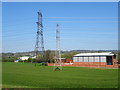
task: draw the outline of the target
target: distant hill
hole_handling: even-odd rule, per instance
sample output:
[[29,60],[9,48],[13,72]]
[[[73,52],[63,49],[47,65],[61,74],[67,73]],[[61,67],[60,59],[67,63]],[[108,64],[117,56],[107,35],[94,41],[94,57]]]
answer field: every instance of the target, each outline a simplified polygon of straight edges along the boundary
[[[62,55],[63,54],[67,52],[74,52],[85,53],[98,52],[114,52],[112,53],[117,54],[119,52],[116,50],[71,50],[69,51],[61,51]],[[18,56],[16,57],[21,56],[34,56],[35,55],[35,51],[31,51],[27,52],[23,52],[11,53],[2,53],[2,56],[5,57]],[[53,52],[55,52],[55,50],[50,50]],[[40,51],[39,53],[41,53]]]

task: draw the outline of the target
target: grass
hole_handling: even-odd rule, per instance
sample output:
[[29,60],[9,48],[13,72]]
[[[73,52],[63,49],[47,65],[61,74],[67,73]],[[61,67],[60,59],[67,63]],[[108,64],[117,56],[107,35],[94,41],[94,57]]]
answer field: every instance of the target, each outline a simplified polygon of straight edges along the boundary
[[3,63],[3,72],[2,80],[3,88],[117,88],[118,86],[118,69],[102,69],[94,68],[76,67],[63,67],[63,71],[62,72],[58,71],[53,71],[53,67],[51,66],[36,66],[35,68],[34,64],[28,63]]

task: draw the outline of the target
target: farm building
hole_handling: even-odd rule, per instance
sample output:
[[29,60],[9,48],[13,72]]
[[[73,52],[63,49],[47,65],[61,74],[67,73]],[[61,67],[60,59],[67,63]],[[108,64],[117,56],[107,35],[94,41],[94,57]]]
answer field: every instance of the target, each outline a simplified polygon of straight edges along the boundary
[[95,66],[93,65],[106,66],[111,66],[109,67],[116,66],[117,65],[116,56],[116,55],[110,52],[103,52],[101,53],[83,53],[77,54],[73,56],[73,61],[74,65],[81,66],[91,66],[89,65],[93,66],[91,65]]
[[[112,68],[116,68],[120,67],[117,62],[116,55],[111,52],[102,52],[100,53],[83,53],[77,54],[73,56],[73,60],[65,59],[64,58],[64,63],[62,60],[62,66],[70,66],[85,67],[105,67]],[[55,64],[53,63],[48,63],[49,66],[53,66]]]
[[65,58],[61,58],[57,58],[58,62],[60,62],[60,59],[61,59],[61,62],[64,63],[65,63],[66,59]]
[[[68,59],[64,58],[61,58],[61,62],[64,63],[73,63],[73,60]],[[60,58],[59,57],[58,62],[60,62]]]
[[18,58],[21,60],[27,60],[31,57],[29,56],[23,56]]

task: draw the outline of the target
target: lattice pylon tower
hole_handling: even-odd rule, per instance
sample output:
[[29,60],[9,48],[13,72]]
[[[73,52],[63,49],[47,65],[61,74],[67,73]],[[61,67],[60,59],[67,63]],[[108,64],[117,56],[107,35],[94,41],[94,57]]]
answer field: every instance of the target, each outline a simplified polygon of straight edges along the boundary
[[44,57],[44,44],[43,35],[43,31],[42,18],[42,13],[41,12],[37,12],[38,14],[38,22],[36,22],[37,24],[37,35],[35,47],[35,56],[37,57],[38,56],[40,51],[41,51],[41,55],[43,59]]
[[62,65],[61,58],[61,54],[60,41],[60,32],[59,25],[57,23],[56,30],[56,45],[55,58],[54,66],[53,70],[57,70],[57,69],[62,71]]

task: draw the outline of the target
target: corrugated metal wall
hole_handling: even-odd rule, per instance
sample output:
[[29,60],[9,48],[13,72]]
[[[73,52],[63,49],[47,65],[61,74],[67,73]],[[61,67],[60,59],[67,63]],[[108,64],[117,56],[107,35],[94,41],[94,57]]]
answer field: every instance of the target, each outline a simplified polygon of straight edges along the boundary
[[87,57],[89,56],[82,56],[84,57],[81,56],[79,57],[73,57],[73,62],[84,62],[82,61],[87,62],[106,62],[106,56],[93,56],[95,57],[91,56]]
[[101,56],[101,62],[106,62],[106,57],[105,56]]
[[84,62],[88,62],[88,57],[82,57],[84,58]]
[[92,56],[90,57],[89,58],[89,62],[94,62],[94,57]]
[[95,62],[101,62],[99,60],[99,56],[95,56]]

